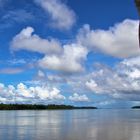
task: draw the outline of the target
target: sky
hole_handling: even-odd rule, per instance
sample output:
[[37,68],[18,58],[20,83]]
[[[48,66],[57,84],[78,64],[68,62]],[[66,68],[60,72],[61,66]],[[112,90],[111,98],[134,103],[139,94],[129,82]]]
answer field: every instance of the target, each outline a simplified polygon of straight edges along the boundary
[[47,104],[68,104],[78,106],[96,106],[100,108],[127,108],[136,105],[140,105],[140,51],[138,41],[138,14],[133,0],[103,0],[32,0],[0,0],[0,103]]

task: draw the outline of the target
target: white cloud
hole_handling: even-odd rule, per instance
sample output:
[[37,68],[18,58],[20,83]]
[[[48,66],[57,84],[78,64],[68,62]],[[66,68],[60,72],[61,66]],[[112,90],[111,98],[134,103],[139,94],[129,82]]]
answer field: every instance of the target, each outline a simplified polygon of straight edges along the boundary
[[[11,23],[14,22],[19,22],[17,23],[22,22],[26,22],[32,20],[36,19],[35,18],[33,14],[29,12],[27,12],[27,11],[23,9],[18,9],[20,10],[15,10],[9,11],[4,15],[3,15],[1,19],[4,23],[6,21],[7,22],[8,20],[8,24],[10,21]],[[22,19],[21,17],[22,15]]]
[[15,92],[16,97],[17,96],[21,96],[26,98],[30,98],[34,96],[33,94],[35,94],[29,90],[31,89],[26,88],[28,87],[22,83],[19,83],[17,86],[17,90]]
[[140,53],[138,45],[137,33],[138,29],[137,24],[138,26],[138,21],[130,20],[125,20],[121,23],[117,24],[113,27],[109,28],[109,30],[90,30],[90,29],[89,25],[85,25],[79,32],[76,39],[73,43],[69,44],[66,44],[62,46],[58,40],[54,39],[53,38],[49,40],[40,38],[37,34],[31,34],[35,31],[32,27],[28,27],[24,29],[18,34],[14,37],[11,43],[11,49],[15,51],[22,50],[24,50],[36,52],[44,54],[44,56],[42,59],[38,60],[38,66],[42,68],[47,69],[54,70],[66,73],[70,73],[79,72],[84,70],[83,64],[87,57],[87,54],[91,51],[98,51],[117,57],[122,58],[139,55]]
[[16,99],[17,104],[18,103],[26,103],[24,102],[28,101],[28,103],[37,103],[41,102],[46,104],[50,102],[51,100],[51,102],[55,102],[63,100],[65,100],[65,98],[62,94],[61,96],[60,89],[59,91],[56,87],[50,88],[46,86],[33,86],[27,87],[25,84],[21,83],[18,84],[17,87],[15,87],[12,85],[5,86],[4,84],[0,83],[0,98],[2,99],[1,102],[4,101],[6,101],[3,103],[9,102],[14,103]]
[[12,60],[8,60],[7,63],[11,65],[17,65],[26,64],[27,63],[26,60],[22,59],[10,59]]
[[69,100],[76,102],[89,102],[89,98],[85,95],[80,95],[76,93],[73,94],[73,95],[69,97]]
[[110,100],[112,99],[109,100],[101,101],[97,103],[99,107],[100,106],[105,106],[115,103],[115,100]]
[[82,63],[84,59],[85,61],[88,52],[87,49],[80,45],[76,44],[72,44],[68,45],[64,45],[62,54],[58,55],[55,55],[45,56],[43,59],[39,60],[39,66],[43,68],[51,69],[52,70],[56,70],[64,72],[72,73],[75,72],[79,72],[84,70],[84,68],[83,68],[81,63]]
[[[61,87],[61,85],[66,85],[66,89],[62,89],[63,92],[70,93],[70,92],[75,93],[80,93],[80,95],[88,93],[92,93],[100,95],[105,95],[110,96],[111,100],[113,98],[118,99],[130,100],[131,101],[140,100],[140,62],[139,64],[140,57],[135,57],[137,58],[132,58],[126,59],[118,63],[111,68],[111,67],[105,65],[99,64],[94,65],[93,69],[94,68],[92,72],[87,72],[77,75],[73,75],[55,74],[51,74],[47,75],[47,83],[53,84],[58,86]],[[92,97],[91,100],[93,100]]]
[[140,24],[137,22],[139,21],[126,19],[122,22],[117,24],[114,25],[116,26],[111,27],[107,30],[100,30],[102,29],[96,30],[91,30],[89,25],[84,25],[82,29],[80,29],[78,36],[77,34],[77,39],[79,43],[80,43],[84,46],[87,46],[90,50],[95,52],[98,51],[115,57],[122,58],[132,57],[135,56],[140,55],[140,53],[138,41],[138,25]]
[[8,99],[11,100],[12,100],[12,99],[14,96],[14,92],[13,91],[15,88],[11,85],[9,85],[9,86],[5,88],[5,85],[1,83],[0,84],[0,97],[2,98],[6,98],[8,101]]
[[88,52],[87,48],[82,46],[77,43],[66,44],[66,45],[61,46],[60,42],[59,41],[55,39],[51,39],[49,40],[40,38],[38,35],[34,34],[31,34],[35,31],[34,30],[32,27],[28,27],[24,29],[18,34],[14,37],[11,43],[11,50],[14,51],[25,50],[35,52],[37,52],[45,55],[43,58],[38,61],[39,68],[40,67],[46,69],[55,70],[63,72],[70,73],[79,72],[84,70],[83,65],[84,59],[85,61],[88,53]]
[[132,57],[134,58],[124,59],[121,63],[127,66],[137,66],[135,65],[140,66],[140,57]]
[[[115,97],[113,98],[118,98],[132,100],[140,100],[140,66],[139,61],[137,64],[136,62],[140,57],[139,57],[131,59],[127,59],[117,64],[114,68],[110,68],[102,65],[98,69],[98,70],[93,72],[89,80],[85,83],[86,87],[94,93],[99,94],[105,94]],[[131,63],[132,61],[135,62],[135,66],[134,63]]]
[[11,43],[11,49],[14,51],[22,50],[26,50],[34,52],[42,53],[42,54],[59,53],[61,52],[61,45],[58,40],[52,39],[49,40],[40,38],[38,35],[34,34],[31,34],[35,31],[34,30],[32,27],[28,27],[24,29],[18,34],[14,37]]
[[39,70],[37,76],[41,78],[44,78],[45,77],[45,73],[43,71]]
[[85,85],[88,86],[86,87],[92,91],[96,91],[96,93],[104,93],[105,90],[103,90],[100,88],[99,87],[95,81],[91,79],[92,80],[87,81]]
[[[20,24],[24,23],[24,24],[28,22],[34,22],[36,19],[32,12],[28,12],[27,10],[23,9],[13,9],[11,10],[6,10],[4,14],[4,16],[3,14],[0,18],[0,30],[3,31],[8,28],[14,28],[12,27],[17,25],[15,24]],[[3,5],[7,5],[5,3],[10,2],[10,0],[5,0],[8,1],[3,4]],[[0,8],[2,7],[1,5]]]
[[75,17],[75,13],[65,4],[60,1],[62,0],[35,0],[35,2],[43,8],[50,16],[52,21],[51,25],[56,28],[61,29],[70,29],[72,27],[76,20]]

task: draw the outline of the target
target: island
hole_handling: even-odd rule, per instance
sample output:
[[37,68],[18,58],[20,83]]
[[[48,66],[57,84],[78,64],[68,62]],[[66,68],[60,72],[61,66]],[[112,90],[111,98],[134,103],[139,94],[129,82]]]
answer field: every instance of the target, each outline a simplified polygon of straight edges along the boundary
[[132,109],[140,109],[140,106],[133,106]]
[[47,105],[37,104],[0,104],[0,110],[63,110],[78,109],[97,109],[97,107],[87,106],[81,106],[83,107],[68,105],[61,105],[51,104]]

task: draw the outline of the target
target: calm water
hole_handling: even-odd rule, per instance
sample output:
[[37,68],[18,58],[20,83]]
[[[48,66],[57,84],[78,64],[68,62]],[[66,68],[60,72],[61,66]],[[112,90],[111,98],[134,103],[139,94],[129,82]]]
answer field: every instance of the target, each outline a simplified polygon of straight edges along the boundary
[[0,111],[0,140],[140,140],[140,110],[67,110],[67,111],[64,110],[60,111]]

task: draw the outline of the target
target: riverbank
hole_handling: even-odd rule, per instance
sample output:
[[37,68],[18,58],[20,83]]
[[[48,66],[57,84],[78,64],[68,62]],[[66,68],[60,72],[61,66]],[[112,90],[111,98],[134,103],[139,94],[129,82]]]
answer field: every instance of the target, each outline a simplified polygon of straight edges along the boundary
[[133,106],[132,109],[140,109],[140,106]]
[[97,109],[97,107],[93,107],[85,106],[80,107],[68,105],[58,105],[52,104],[48,105],[44,105],[38,104],[40,105],[36,104],[0,104],[0,110],[59,110],[64,109],[62,110],[67,109]]

